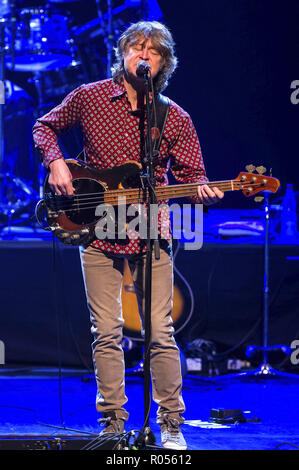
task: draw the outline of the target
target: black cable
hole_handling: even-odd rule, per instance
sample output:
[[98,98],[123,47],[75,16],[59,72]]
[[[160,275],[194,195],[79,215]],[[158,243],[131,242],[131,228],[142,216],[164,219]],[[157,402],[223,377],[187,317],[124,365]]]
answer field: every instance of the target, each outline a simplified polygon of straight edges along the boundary
[[94,407],[94,403],[90,404],[89,404],[82,406],[74,411],[71,412],[66,415],[66,417],[67,417],[71,416],[75,414],[79,411],[85,408],[90,407]]
[[299,446],[292,443],[286,442],[284,442],[279,444],[272,450],[277,450],[280,446],[287,445],[289,445],[294,447],[298,449],[299,449]]
[[[98,435],[95,439],[91,442],[85,445],[81,450],[95,450],[99,449],[110,442],[112,446],[110,450],[117,450],[118,446],[125,440],[125,444],[129,445],[128,442],[128,438],[129,438],[134,435],[136,431],[128,431],[130,432],[120,433],[106,433]],[[113,446],[112,443],[113,441],[116,441]]]
[[[67,428],[64,423],[62,405],[62,369],[60,339],[60,326],[58,310],[57,306],[58,304],[57,299],[58,301],[57,276],[57,258],[56,243],[54,234],[53,232],[52,247],[52,251],[53,255],[52,260],[53,284],[52,283],[54,306],[55,310],[56,326],[56,334],[58,357],[58,367],[59,389],[59,399],[60,419],[63,426],[59,426],[43,423],[39,421],[35,421],[37,424],[57,429],[62,429],[68,431],[77,432],[95,436],[94,435],[96,434],[88,432],[71,428]],[[19,407],[7,406],[8,407],[20,409],[33,412],[37,414],[37,411],[32,409]],[[6,405],[0,405],[0,406],[4,407]]]
[[[41,422],[36,419],[34,423],[47,427],[49,427],[57,429],[61,429],[63,430],[76,432],[86,434],[93,436],[97,436],[97,434],[91,432],[70,428],[64,426],[64,427],[56,425],[49,424]],[[1,408],[9,408],[18,409],[20,410],[29,411],[33,413],[38,414],[37,410],[29,408],[17,406],[7,405],[0,405]]]
[[[72,325],[71,318],[70,320],[69,310],[65,305],[65,298],[64,296],[62,301],[64,308],[64,312],[67,319],[67,324],[69,328],[71,335],[73,341],[79,358],[86,369],[88,373],[88,374],[93,375],[93,371],[91,370],[89,366],[86,362],[82,354],[78,343],[76,339]],[[60,264],[62,267],[63,263],[62,254],[60,248],[58,250],[58,255],[60,258]],[[64,286],[65,277],[62,274],[61,279],[61,281]]]
[[81,430],[67,427],[64,425],[65,426],[61,426],[45,423],[38,421],[35,423],[43,426],[52,428],[56,429],[60,429],[62,430],[75,432],[85,434],[92,436],[98,436],[96,435],[98,434],[87,431],[85,431]]
[[[241,347],[246,340],[257,329],[261,322],[261,318],[259,318],[249,331],[245,334],[237,344],[232,346],[232,347],[220,353],[215,354],[215,359],[218,359],[226,356],[230,353],[236,350]],[[274,302],[283,283],[285,278],[285,272],[283,272],[279,283],[275,290],[272,294],[269,304],[269,309]],[[216,263],[218,259],[219,255],[219,250],[218,252],[218,256],[215,261],[214,267],[210,273],[208,282],[209,286],[208,291],[210,292],[211,290],[212,276],[214,274],[216,266]],[[210,297],[210,294],[207,296]]]
[[1,405],[0,403],[0,407],[3,408],[10,408],[23,410],[32,412],[37,414],[37,410],[32,409],[24,407],[9,405]]
[[59,429],[63,429],[67,431],[82,432],[90,435],[94,435],[96,434],[66,427],[64,420],[63,414],[62,401],[62,362],[61,355],[60,332],[60,326],[58,310],[58,294],[57,277],[58,271],[57,267],[58,265],[57,252],[60,256],[60,250],[57,246],[54,234],[53,232],[53,272],[54,276],[53,283],[53,293],[55,308],[56,317],[57,333],[57,340],[58,362],[58,366],[59,388],[59,400],[60,418],[62,426],[57,426],[44,423],[38,422],[37,423],[42,425]]
[[[218,261],[219,256],[220,256],[219,250],[218,248],[217,255],[217,256],[209,272],[208,278],[207,295],[207,304],[208,302],[207,308],[208,313],[209,311],[209,303],[211,287],[212,278]],[[189,341],[191,342],[192,335],[195,328],[198,328],[198,322],[195,322],[191,327],[188,334]],[[206,317],[207,319],[207,314]]]
[[254,332],[257,328],[261,322],[261,321],[260,317],[253,326],[242,338],[238,343],[234,345],[230,348],[220,353],[216,353],[214,357],[215,359],[219,359],[224,357],[228,355],[230,353],[236,350],[241,347],[248,337],[250,337],[250,335],[254,333]]
[[[224,357],[228,354],[234,351],[240,347],[242,346],[242,345],[251,334],[256,330],[259,325],[261,321],[260,317],[257,321],[249,331],[242,338],[237,344],[226,350],[224,352],[215,354],[215,359]],[[213,276],[215,272],[216,268],[220,255],[220,249],[218,248],[217,252],[217,256],[214,263],[213,267],[210,272],[209,274],[208,281],[208,303],[211,296],[211,294],[212,288],[211,288]],[[209,306],[208,309],[209,311]]]

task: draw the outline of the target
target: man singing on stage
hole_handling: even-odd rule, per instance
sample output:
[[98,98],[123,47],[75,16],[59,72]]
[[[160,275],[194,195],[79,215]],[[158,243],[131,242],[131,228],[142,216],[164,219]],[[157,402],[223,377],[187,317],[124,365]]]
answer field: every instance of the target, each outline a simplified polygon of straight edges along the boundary
[[[84,136],[84,154],[86,163],[98,169],[108,169],[128,161],[141,162],[146,132],[145,79],[137,72],[140,64],[151,72],[153,87],[150,94],[151,100],[155,100],[160,92],[164,90],[177,65],[172,35],[164,25],[158,22],[141,21],[130,26],[120,37],[116,49],[116,59],[112,72],[112,78],[83,85],[68,94],[62,103],[36,121],[33,131],[35,144],[42,156],[44,165],[49,171],[49,184],[54,193],[72,198],[74,194],[71,174],[58,144],[58,134],[72,127],[80,125]],[[88,245],[80,248],[82,268],[94,339],[92,348],[97,386],[96,408],[103,418],[105,426],[102,433],[122,433],[129,416],[126,408],[124,357],[122,347],[122,330],[124,322],[122,314],[121,295],[124,262],[126,258],[132,274],[142,324],[144,324],[144,285],[146,250],[146,240],[134,236],[126,244],[113,240],[94,238]],[[181,430],[185,406],[182,396],[182,382],[179,352],[173,335],[174,331],[171,318],[173,287],[173,274],[171,241],[160,238],[160,258],[152,257],[152,284],[150,362],[153,398],[158,405],[157,420],[161,427],[161,442],[163,447],[173,449],[186,449],[187,445]],[[224,196],[218,188],[211,189],[203,183],[207,182],[199,141],[190,116],[170,99],[169,106],[154,172],[157,187],[167,184],[167,173],[169,169],[178,182],[199,184],[197,197],[192,201],[208,205],[213,204]]]

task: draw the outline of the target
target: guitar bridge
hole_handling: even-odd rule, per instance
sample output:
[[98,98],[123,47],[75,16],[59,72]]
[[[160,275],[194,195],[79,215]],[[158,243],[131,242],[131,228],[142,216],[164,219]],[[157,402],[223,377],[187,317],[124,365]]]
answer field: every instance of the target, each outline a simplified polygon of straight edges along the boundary
[[44,197],[44,198],[47,208],[53,211],[63,212],[66,210],[79,210],[79,209],[74,202],[73,198],[69,198],[64,196],[59,196],[55,194],[51,193],[46,193]]
[[44,195],[44,199],[47,207],[52,210],[55,211],[59,210],[58,209],[56,204],[56,200],[54,195],[51,193],[47,193]]

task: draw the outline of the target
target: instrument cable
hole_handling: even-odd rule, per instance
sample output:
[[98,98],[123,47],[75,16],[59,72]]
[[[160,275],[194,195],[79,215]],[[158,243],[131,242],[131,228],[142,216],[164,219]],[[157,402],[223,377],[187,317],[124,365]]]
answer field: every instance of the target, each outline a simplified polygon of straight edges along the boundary
[[59,290],[57,273],[58,275],[58,268],[57,252],[59,252],[59,247],[57,250],[57,244],[53,232],[52,249],[52,271],[53,275],[52,286],[53,299],[54,303],[56,326],[57,355],[58,363],[58,370],[59,392],[59,410],[60,416],[61,426],[49,424],[38,421],[35,423],[45,426],[57,429],[61,429],[67,431],[77,432],[87,434],[91,436],[94,436],[98,434],[71,428],[66,427],[64,419],[62,403],[62,369],[61,346],[61,333],[58,306]]

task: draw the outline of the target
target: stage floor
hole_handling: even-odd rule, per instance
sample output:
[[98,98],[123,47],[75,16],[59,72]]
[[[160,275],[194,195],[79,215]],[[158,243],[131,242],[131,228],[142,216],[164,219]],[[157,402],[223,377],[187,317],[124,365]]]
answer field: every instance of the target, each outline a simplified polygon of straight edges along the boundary
[[[203,377],[192,375],[185,375],[183,383],[183,394],[186,405],[185,421],[182,428],[188,444],[188,450],[299,450],[299,412],[298,407],[299,383],[299,375],[294,378],[252,376]],[[5,443],[8,438],[15,441],[23,438],[47,439],[65,436],[75,439],[94,439],[101,429],[97,421],[99,417],[95,410],[95,379],[85,370],[62,370],[60,377],[57,369],[20,368],[11,370],[2,368],[0,375],[0,449],[5,450]],[[127,411],[131,414],[125,430],[141,430],[144,416],[143,387],[143,377],[137,374],[126,376]],[[227,424],[215,424],[208,420],[212,408],[222,408],[228,410],[241,410],[244,417],[259,420],[245,423]],[[150,426],[156,438],[156,444],[160,446],[160,435],[159,426],[155,422],[156,404],[152,402],[150,414]]]

